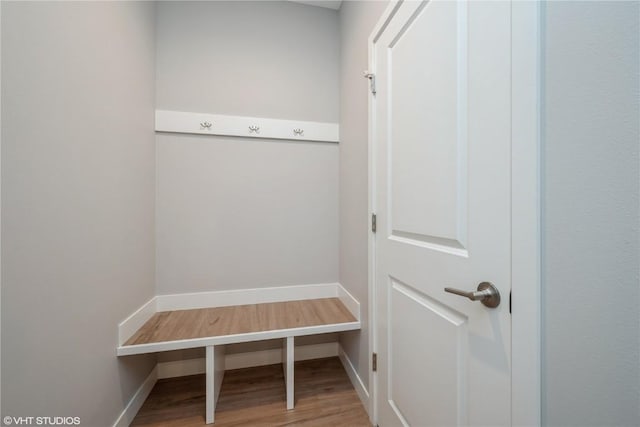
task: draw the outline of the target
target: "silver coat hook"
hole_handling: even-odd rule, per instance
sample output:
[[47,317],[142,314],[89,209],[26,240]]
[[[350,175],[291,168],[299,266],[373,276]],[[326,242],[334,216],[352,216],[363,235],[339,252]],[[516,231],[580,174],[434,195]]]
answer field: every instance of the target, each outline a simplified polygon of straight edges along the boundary
[[259,133],[260,131],[260,127],[255,125],[251,125],[250,127],[249,125],[249,133]]
[[374,73],[370,73],[370,72],[366,70],[364,71],[363,72],[363,77],[364,77],[370,80],[370,90],[373,95],[377,94],[376,93],[376,77]]
[[304,130],[300,128],[294,128],[293,131],[294,135],[297,136],[304,136]]
[[200,123],[201,128],[205,129],[209,129],[208,130],[212,127],[212,123],[207,121]]

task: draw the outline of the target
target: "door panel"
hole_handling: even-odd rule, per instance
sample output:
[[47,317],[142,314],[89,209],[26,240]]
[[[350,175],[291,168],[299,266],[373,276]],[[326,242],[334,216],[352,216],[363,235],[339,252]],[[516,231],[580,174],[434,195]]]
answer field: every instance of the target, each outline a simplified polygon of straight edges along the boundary
[[[388,346],[389,364],[388,374],[390,381],[389,400],[397,416],[410,425],[428,424],[442,426],[458,425],[465,422],[466,374],[466,366],[462,363],[466,358],[468,336],[466,316],[452,310],[417,290],[395,279],[391,279],[388,316],[389,332]],[[414,382],[430,386],[422,387],[420,394],[405,386]],[[432,325],[428,328],[406,328],[401,325],[427,325]],[[433,351],[432,347],[437,342],[438,351]],[[415,366],[421,366],[420,370],[415,370]]]
[[[408,22],[393,39],[388,48],[388,64],[389,128],[391,191],[389,195],[391,203],[390,222],[392,235],[419,242],[430,243],[436,248],[440,245],[464,250],[466,223],[466,124],[463,116],[466,109],[465,66],[458,64],[459,46],[465,38],[465,5],[451,2],[437,2],[432,4],[424,3],[413,13]],[[416,61],[416,52],[420,52],[421,61]],[[416,182],[422,183],[418,188]]]
[[[473,2],[431,0],[407,1],[395,5],[390,20],[375,40],[373,50],[377,89],[373,102],[374,196],[378,228],[375,240],[375,281],[377,308],[378,391],[377,396],[379,426],[403,425],[422,426],[487,425],[510,425],[510,317],[507,303],[510,289],[511,209],[510,3],[505,1]],[[503,303],[494,309],[443,291],[446,286],[472,292],[483,281],[492,282],[500,291]]]

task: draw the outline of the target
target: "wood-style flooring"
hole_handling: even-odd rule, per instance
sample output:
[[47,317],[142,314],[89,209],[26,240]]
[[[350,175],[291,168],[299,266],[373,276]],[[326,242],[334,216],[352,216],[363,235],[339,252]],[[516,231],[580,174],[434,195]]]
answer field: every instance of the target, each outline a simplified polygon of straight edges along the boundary
[[325,298],[319,299],[233,306],[160,312],[155,314],[126,342],[124,346],[182,340],[248,333],[352,322],[358,321],[354,317],[338,298]]
[[[245,426],[354,426],[371,426],[367,414],[338,358],[333,358],[295,362],[295,409],[287,411],[282,365],[274,365],[226,371],[216,409],[214,427]],[[205,375],[196,375],[185,377],[159,380],[134,420],[131,426],[205,426]]]

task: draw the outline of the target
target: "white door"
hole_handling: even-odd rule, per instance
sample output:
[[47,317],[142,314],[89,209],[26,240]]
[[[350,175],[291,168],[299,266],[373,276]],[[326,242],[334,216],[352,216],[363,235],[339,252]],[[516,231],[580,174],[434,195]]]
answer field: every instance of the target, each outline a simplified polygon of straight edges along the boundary
[[[379,425],[444,426],[471,425],[499,426],[511,424],[511,335],[509,305],[511,270],[511,117],[510,94],[511,4],[506,1],[472,2],[433,0],[421,2],[412,0],[397,4],[389,20],[374,40],[372,51],[377,93],[373,99],[374,204],[377,221],[375,269],[377,320],[377,408]],[[503,299],[496,309],[445,291],[445,286],[473,292],[481,282],[493,283]]]

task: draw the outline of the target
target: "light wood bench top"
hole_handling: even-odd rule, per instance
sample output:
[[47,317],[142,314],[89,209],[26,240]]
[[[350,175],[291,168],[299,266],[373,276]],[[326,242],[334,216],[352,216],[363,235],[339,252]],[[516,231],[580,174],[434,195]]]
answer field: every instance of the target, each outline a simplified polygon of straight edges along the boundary
[[359,329],[360,323],[338,298],[317,299],[208,308],[159,312],[155,314],[117,350],[120,355],[198,347],[214,344],[221,344],[291,336]]

